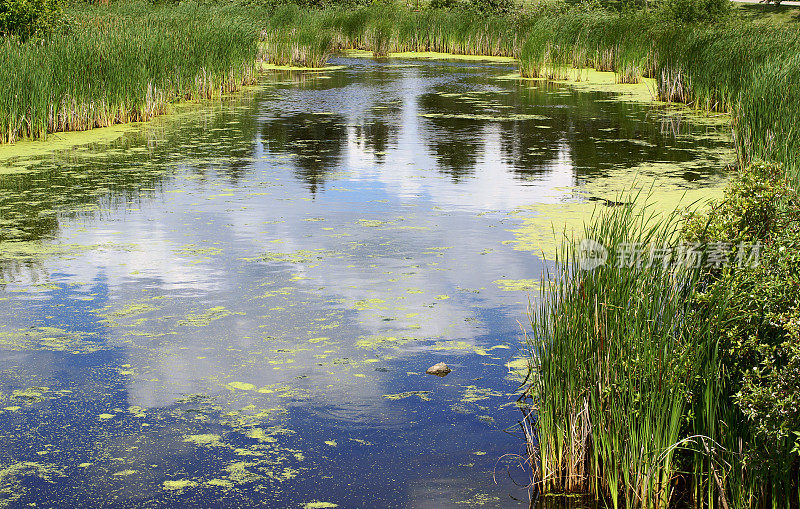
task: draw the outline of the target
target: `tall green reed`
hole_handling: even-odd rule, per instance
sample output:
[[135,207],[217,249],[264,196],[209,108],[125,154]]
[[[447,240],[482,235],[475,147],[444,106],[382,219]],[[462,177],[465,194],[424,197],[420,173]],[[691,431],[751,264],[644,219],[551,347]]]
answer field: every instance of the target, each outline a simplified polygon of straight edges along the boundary
[[166,111],[171,102],[182,99],[207,99],[236,89],[244,84],[253,82],[256,76],[255,66],[258,48],[258,32],[252,20],[225,13],[189,7],[153,8],[144,11],[136,4],[122,5],[108,12],[95,8],[75,9],[72,31],[24,43],[8,38],[0,42],[0,142],[7,143],[26,138],[37,138],[56,131],[83,130],[125,122],[146,120]]
[[[723,384],[708,316],[699,317],[690,305],[699,274],[679,246],[680,214],[674,213],[661,216],[644,207],[627,205],[601,210],[584,229],[583,236],[608,250],[608,259],[599,267],[586,266],[585,240],[566,239],[552,271],[546,275],[538,306],[532,309],[532,334],[529,340],[536,441],[534,462],[536,487],[546,492],[585,492],[606,500],[614,507],[669,507],[681,497],[693,498],[696,504],[710,507],[727,503],[735,483],[730,474],[730,452],[738,435],[718,425],[724,419]],[[724,309],[724,296],[719,296],[711,310]]]

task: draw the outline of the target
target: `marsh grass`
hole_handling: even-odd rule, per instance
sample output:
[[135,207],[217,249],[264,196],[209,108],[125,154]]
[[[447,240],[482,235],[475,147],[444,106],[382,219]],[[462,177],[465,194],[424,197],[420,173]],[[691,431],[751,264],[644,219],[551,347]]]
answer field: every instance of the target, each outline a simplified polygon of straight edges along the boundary
[[56,34],[44,40],[30,40],[24,43],[8,38],[0,42],[0,142],[8,143],[27,138],[38,138],[57,131],[84,130],[126,122],[147,120],[166,111],[174,101],[208,99],[238,89],[241,85],[254,82],[256,77],[255,65],[258,48],[258,34],[254,22],[231,14],[193,8],[148,8],[131,3],[109,11],[88,7],[72,10],[73,21],[69,32]]
[[[610,255],[606,264],[593,270],[582,269],[580,242],[567,238],[551,272],[545,275],[538,306],[532,309],[531,372],[536,435],[533,462],[536,486],[544,492],[589,493],[617,507],[667,507],[687,498],[699,506],[723,507],[739,484],[731,473],[730,445],[738,435],[726,425],[732,422],[724,413],[715,339],[708,334],[708,316],[698,319],[689,305],[699,272],[685,264],[665,264],[659,256],[663,248],[677,248],[680,217],[677,213],[661,216],[650,211],[649,207],[623,206],[600,211],[586,227],[582,238],[592,239],[609,248]],[[629,257],[631,245],[652,246],[653,263],[647,255],[634,264]],[[726,303],[723,295],[711,308],[718,312]]]

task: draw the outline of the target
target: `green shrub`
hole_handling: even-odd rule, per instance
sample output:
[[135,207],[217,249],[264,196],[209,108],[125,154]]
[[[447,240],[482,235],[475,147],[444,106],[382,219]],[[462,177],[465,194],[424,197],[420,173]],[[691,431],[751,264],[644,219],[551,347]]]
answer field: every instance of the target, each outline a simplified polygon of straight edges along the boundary
[[450,9],[459,5],[458,0],[431,0],[428,5],[429,8],[434,9]]
[[659,7],[668,17],[678,21],[687,22],[699,22],[715,20],[720,18],[730,13],[731,9],[730,0],[664,0]]
[[480,12],[491,13],[508,13],[514,8],[514,0],[471,0],[469,4],[471,7]]
[[760,243],[758,264],[729,264],[727,269],[710,271],[704,276],[705,290],[696,297],[701,307],[706,296],[715,293],[728,295],[727,306],[715,322],[714,334],[720,338],[720,351],[730,402],[738,407],[742,421],[747,421],[747,439],[743,445],[743,464],[763,486],[770,486],[771,492],[766,494],[776,501],[796,499],[798,486],[797,469],[800,464],[800,322],[800,194],[780,165],[755,163],[739,173],[729,186],[725,198],[709,215],[692,217],[686,232],[687,240],[709,243],[721,242],[733,245]]
[[35,35],[45,35],[57,25],[63,14],[62,0],[0,0],[0,36],[14,35],[24,40]]

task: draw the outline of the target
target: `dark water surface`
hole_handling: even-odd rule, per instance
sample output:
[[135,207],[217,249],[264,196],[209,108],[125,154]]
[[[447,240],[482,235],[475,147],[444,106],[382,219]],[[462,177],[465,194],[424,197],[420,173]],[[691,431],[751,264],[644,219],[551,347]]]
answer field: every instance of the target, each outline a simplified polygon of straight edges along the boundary
[[[526,475],[513,455],[523,452],[515,403],[519,381],[506,364],[522,357],[520,322],[524,323],[528,292],[543,266],[535,251],[521,249],[519,229],[527,206],[585,202],[593,197],[575,190],[652,163],[675,188],[700,189],[719,186],[721,162],[728,155],[725,126],[687,120],[603,93],[496,78],[514,72],[509,65],[337,58],[331,62],[345,68],[321,73],[275,73],[264,76],[262,86],[216,105],[197,107],[128,130],[113,142],[84,144],[42,155],[17,155],[3,162],[0,185],[0,506],[75,507],[431,507],[527,507]],[[447,362],[454,372],[442,379],[423,374],[438,360]]]

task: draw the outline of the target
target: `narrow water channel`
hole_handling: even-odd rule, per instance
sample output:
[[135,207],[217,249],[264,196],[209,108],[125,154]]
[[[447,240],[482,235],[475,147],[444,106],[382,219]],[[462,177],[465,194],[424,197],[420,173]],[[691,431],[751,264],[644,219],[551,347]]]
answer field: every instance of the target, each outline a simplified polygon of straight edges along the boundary
[[[605,92],[508,78],[515,67],[497,63],[337,57],[328,72],[267,72],[258,87],[213,105],[187,107],[147,124],[127,126],[113,139],[81,143],[79,135],[53,136],[50,151],[35,143],[0,149],[0,506],[75,507],[407,507],[412,508],[527,507],[526,472],[518,467],[522,447],[517,406],[527,298],[535,299],[545,253],[554,245],[551,223],[562,224],[587,206],[602,207],[609,192],[619,191],[638,178],[658,178],[654,197],[707,194],[720,187],[731,152],[726,122],[691,117]],[[444,379],[424,374],[425,369],[442,360],[453,369]]]

